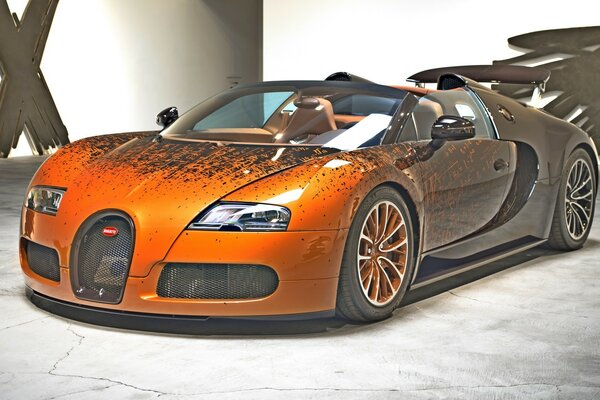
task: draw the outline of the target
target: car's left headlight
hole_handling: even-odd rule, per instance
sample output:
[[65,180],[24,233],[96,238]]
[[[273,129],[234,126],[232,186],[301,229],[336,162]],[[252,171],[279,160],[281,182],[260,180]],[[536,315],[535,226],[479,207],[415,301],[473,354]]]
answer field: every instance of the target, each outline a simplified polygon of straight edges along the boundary
[[286,231],[291,215],[290,210],[285,207],[267,204],[235,203],[219,203],[202,213],[188,226],[188,229],[195,230],[230,231]]
[[38,186],[30,189],[26,201],[26,207],[32,210],[51,215],[56,215],[58,211],[62,198],[65,192],[65,189]]

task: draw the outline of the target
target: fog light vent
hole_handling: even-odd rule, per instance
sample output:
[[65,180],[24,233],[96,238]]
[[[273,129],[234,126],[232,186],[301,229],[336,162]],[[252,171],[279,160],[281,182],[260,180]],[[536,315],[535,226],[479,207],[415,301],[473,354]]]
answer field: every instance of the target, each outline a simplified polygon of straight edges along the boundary
[[30,241],[26,241],[26,249],[27,261],[30,269],[35,273],[45,278],[56,282],[60,282],[60,269],[58,257],[56,250]]
[[168,264],[163,268],[158,282],[157,293],[158,297],[193,299],[249,299],[265,297],[273,293],[277,288],[279,281],[278,277],[274,270],[268,267],[259,265],[227,264],[191,264],[175,263]]

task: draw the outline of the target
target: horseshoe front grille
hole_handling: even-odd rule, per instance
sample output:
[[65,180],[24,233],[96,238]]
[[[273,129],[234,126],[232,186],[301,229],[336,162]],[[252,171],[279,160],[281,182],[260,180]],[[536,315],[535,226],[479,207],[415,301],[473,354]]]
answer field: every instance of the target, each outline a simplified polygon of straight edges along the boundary
[[92,217],[83,224],[78,233],[72,250],[71,263],[71,282],[73,291],[78,298],[105,303],[119,303],[122,298],[133,252],[134,237],[133,224],[129,218],[124,215],[111,213],[104,213]]

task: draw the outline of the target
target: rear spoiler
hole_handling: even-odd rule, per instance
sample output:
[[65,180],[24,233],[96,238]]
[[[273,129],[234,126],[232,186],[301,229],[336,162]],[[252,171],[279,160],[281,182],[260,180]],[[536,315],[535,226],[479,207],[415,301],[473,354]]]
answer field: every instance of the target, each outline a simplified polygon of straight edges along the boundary
[[407,81],[413,82],[419,87],[424,87],[425,83],[437,83],[438,90],[447,90],[463,86],[474,85],[479,82],[501,83],[531,85],[535,86],[530,104],[535,106],[538,102],[545,90],[545,86],[552,72],[543,68],[512,65],[472,65],[470,66],[463,66],[447,67],[425,70],[410,76]]
[[443,75],[452,74],[463,76],[478,82],[506,83],[517,84],[532,84],[537,86],[544,85],[548,80],[550,76],[550,71],[543,68],[511,65],[473,65],[469,66],[463,66],[447,67],[425,70],[411,76],[406,80],[421,84],[438,82],[438,78]]

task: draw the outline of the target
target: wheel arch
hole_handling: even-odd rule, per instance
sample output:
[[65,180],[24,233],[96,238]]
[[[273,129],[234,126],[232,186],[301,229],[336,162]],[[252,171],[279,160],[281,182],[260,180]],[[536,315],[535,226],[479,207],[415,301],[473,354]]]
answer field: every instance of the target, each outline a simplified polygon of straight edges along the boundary
[[415,236],[413,252],[414,261],[413,276],[411,276],[408,288],[410,289],[410,286],[413,282],[418,269],[417,265],[419,261],[419,252],[422,247],[421,241],[422,237],[423,224],[418,210],[417,205],[407,189],[399,183],[394,181],[387,181],[381,183],[372,189],[371,192],[381,187],[389,187],[399,193],[406,204],[410,214],[411,222],[413,225],[413,232]]
[[[365,310],[362,304],[365,303],[363,296],[359,296],[363,301],[352,296],[356,281],[355,265],[349,262],[347,258],[349,256],[348,249],[354,247],[347,247],[352,244],[356,245],[357,237],[355,228],[360,228],[364,220],[360,210],[354,217],[349,232],[356,235],[346,235],[344,257],[340,266],[340,273],[338,279],[338,289],[336,293],[336,313],[343,318],[359,321],[369,321],[387,318],[399,304],[404,295],[409,291],[417,269],[419,243],[421,236],[420,229],[421,225],[418,209],[418,202],[410,195],[410,190],[392,178],[386,180],[382,180],[363,193],[358,209],[369,210],[368,207],[381,201],[389,201],[389,195],[393,193],[400,197],[405,206],[398,209],[406,208],[409,214],[411,230],[406,223],[406,233],[412,232],[413,238],[413,246],[408,251],[413,253],[411,258],[412,262],[412,270],[410,274],[403,277],[397,293],[391,302],[381,306],[383,310],[388,307],[386,312],[379,311],[374,314]],[[377,197],[375,192],[385,190],[388,194],[385,198]],[[366,218],[371,211],[367,211]],[[371,196],[371,202],[367,201]],[[355,224],[360,221],[361,225]],[[358,287],[360,290],[360,282]]]
[[417,236],[415,242],[415,255],[417,255],[418,251],[421,247],[420,240],[422,236],[421,233],[422,225],[420,216],[415,202],[412,198],[408,190],[401,185],[397,182],[392,181],[388,181],[382,183],[372,190],[382,186],[386,186],[390,187],[395,190],[401,195],[407,206],[409,210],[411,221],[413,224],[413,231],[414,229]]
[[[599,162],[597,154],[594,148],[590,144],[586,143],[580,143],[575,146],[569,154],[569,156],[575,151],[580,148],[587,152],[590,157],[591,158],[594,170],[596,183],[596,191],[598,191],[598,184],[600,183],[599,170]],[[565,158],[568,159],[568,157]]]
[[[598,191],[598,157],[593,144],[590,139],[589,143],[584,142],[580,142],[568,147],[564,154],[565,160],[562,166],[563,170],[561,178],[554,208],[551,227],[549,233],[547,244],[552,249],[564,251],[576,250],[583,246],[590,232],[590,227],[593,222],[596,196]],[[584,205],[579,204],[579,208],[584,212],[587,222],[583,223],[581,217],[578,217],[581,233],[577,236],[577,221],[573,225],[575,233],[571,231],[571,224],[568,220],[567,208],[565,205],[565,197],[568,201],[567,187],[571,174],[575,162],[582,160],[582,152],[588,155],[592,164],[592,173],[596,174],[596,178],[591,181],[593,185],[592,187],[591,210],[585,211]],[[580,200],[571,199],[571,201],[578,203]],[[574,153],[579,151],[579,155],[575,157]],[[570,165],[570,159],[574,161]],[[579,184],[578,180],[575,185]],[[583,185],[578,190],[582,189]]]

